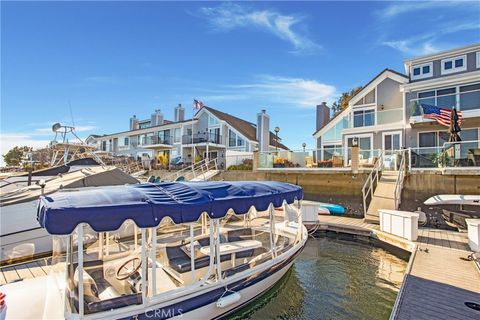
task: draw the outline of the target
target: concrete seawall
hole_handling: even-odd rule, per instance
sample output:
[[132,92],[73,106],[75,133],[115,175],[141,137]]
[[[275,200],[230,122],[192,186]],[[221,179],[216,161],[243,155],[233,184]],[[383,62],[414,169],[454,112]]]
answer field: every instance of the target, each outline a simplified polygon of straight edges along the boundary
[[[250,180],[271,180],[292,183],[304,187],[305,199],[330,202],[342,204],[346,207],[350,214],[357,215],[363,215],[362,200],[362,188],[370,171],[361,171],[354,175],[349,171],[299,170],[290,169],[286,170],[278,169],[274,170],[242,171],[224,171],[214,177],[214,180],[227,180],[231,181]],[[422,211],[436,213],[436,208],[431,209],[423,205],[423,201],[434,195],[441,194],[480,194],[480,173],[476,175],[469,174],[445,175],[440,172],[435,171],[413,172],[407,174],[402,195],[401,210],[415,211],[419,206]]]

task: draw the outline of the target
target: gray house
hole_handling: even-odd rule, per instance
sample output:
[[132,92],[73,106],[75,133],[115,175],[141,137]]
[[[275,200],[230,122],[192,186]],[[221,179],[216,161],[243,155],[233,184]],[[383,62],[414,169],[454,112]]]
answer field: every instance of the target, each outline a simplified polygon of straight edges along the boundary
[[425,118],[420,104],[426,104],[449,109],[453,107],[462,112],[462,130],[460,134],[462,141],[473,141],[462,145],[462,154],[471,149],[478,149],[478,142],[480,134],[480,43],[404,61],[405,75],[387,68],[365,85],[361,91],[350,100],[348,108],[330,118],[330,112],[326,105],[317,106],[317,130],[313,135],[317,142],[318,160],[326,160],[339,156],[347,166],[349,162],[349,149],[353,138],[357,138],[361,149],[360,162],[371,162],[381,149],[387,155],[402,148],[411,148],[414,155],[412,162],[413,166],[419,165],[416,161],[438,152],[448,140],[447,127],[439,124],[434,120]]
[[256,123],[252,123],[210,107],[204,106],[198,111],[192,119],[184,119],[185,109],[179,104],[174,111],[175,117],[174,121],[165,120],[161,110],[156,110],[149,119],[140,120],[134,115],[130,120],[130,130],[104,135],[92,135],[87,138],[87,143],[96,146],[99,152],[105,152],[116,156],[143,157],[155,158],[161,154],[171,160],[176,159],[186,164],[192,163],[194,159],[217,159],[221,167],[227,166],[227,157],[238,157],[251,155],[254,150],[269,151],[276,148],[288,150],[286,146],[282,144],[279,137],[277,142],[275,135],[269,130],[270,118],[264,109],[258,113]]

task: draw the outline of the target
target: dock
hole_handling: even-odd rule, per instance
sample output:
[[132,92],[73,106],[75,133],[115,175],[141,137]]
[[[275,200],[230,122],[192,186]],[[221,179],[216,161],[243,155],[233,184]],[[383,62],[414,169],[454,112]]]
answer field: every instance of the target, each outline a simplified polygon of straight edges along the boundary
[[39,259],[30,261],[6,266],[0,268],[0,285],[2,285],[13,282],[20,281],[26,279],[38,277],[47,275],[50,270],[50,266],[47,259]]
[[473,261],[469,261],[467,257],[471,252],[468,246],[468,241],[466,233],[430,228],[420,228],[417,241],[413,242],[388,234],[381,232],[378,225],[367,223],[360,219],[335,216],[320,216],[320,228],[324,230],[362,235],[369,233],[371,237],[410,251],[411,255],[405,276],[390,318],[391,320],[424,319],[480,319],[480,312],[466,306],[464,302],[472,302],[480,304],[480,270]]

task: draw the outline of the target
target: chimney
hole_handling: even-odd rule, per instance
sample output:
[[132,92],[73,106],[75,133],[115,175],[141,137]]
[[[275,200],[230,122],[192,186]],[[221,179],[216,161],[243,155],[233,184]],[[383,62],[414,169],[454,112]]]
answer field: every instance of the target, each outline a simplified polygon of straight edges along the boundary
[[139,128],[138,119],[137,120],[136,115],[132,115],[134,116],[130,118],[130,130],[137,130]]
[[318,130],[326,124],[330,119],[330,110],[325,101],[321,103],[323,104],[317,105],[316,110],[316,130]]
[[184,121],[185,119],[185,111],[184,107],[180,104],[178,104],[178,105],[174,110],[174,121],[177,122]]
[[164,121],[164,119],[163,114],[162,114],[160,109],[156,109],[154,113],[151,116],[151,122],[150,126],[154,126],[163,125]]
[[261,110],[261,112],[257,114],[256,138],[259,143],[259,151],[268,151],[269,146],[270,142],[270,134],[269,123],[270,119],[268,115],[267,113],[266,115],[266,110]]

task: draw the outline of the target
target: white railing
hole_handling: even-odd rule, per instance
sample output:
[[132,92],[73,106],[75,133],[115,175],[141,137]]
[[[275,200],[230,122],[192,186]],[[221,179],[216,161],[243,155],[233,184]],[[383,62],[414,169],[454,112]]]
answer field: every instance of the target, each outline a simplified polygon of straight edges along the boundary
[[206,181],[206,173],[211,170],[218,170],[218,165],[217,158],[212,159],[205,159],[199,162],[193,164],[180,170],[174,172],[167,176],[162,179],[164,181],[176,181],[179,177],[184,176],[185,180],[189,180],[194,179],[200,176]]
[[379,176],[381,171],[383,167],[383,152],[381,152],[378,158],[375,163],[373,168],[371,172],[367,178],[363,187],[362,188],[363,204],[364,212],[364,216],[366,216],[368,208],[367,205],[367,197],[370,197],[370,203],[372,199],[374,191],[374,183],[375,181],[377,186],[378,184]]
[[401,196],[403,188],[405,176],[406,174],[406,161],[405,163],[406,154],[407,150],[402,150],[400,151],[401,159],[400,164],[398,169],[398,173],[396,181],[394,194],[395,200],[395,209],[398,209],[401,202]]

